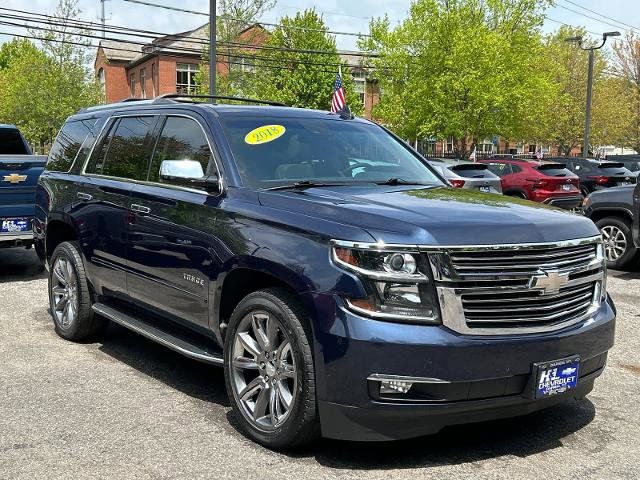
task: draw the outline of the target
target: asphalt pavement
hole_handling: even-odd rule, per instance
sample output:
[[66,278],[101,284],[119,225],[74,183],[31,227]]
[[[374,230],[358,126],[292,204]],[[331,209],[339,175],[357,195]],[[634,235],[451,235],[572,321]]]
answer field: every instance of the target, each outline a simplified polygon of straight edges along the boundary
[[100,342],[76,344],[62,340],[55,333],[48,311],[45,273],[39,271],[33,250],[0,250],[0,479],[64,478],[225,479],[406,479],[410,478],[457,479],[640,479],[640,273],[610,272],[608,288],[618,307],[616,345],[610,353],[607,369],[587,399],[515,419],[449,428],[436,435],[402,442],[376,444],[322,441],[294,454],[273,453],[244,438],[229,421],[229,406],[221,369],[191,361],[122,328],[113,327]]

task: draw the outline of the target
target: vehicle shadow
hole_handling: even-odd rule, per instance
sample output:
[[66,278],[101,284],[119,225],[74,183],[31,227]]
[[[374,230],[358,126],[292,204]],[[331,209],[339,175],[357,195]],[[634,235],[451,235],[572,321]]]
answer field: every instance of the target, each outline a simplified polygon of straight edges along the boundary
[[171,350],[125,328],[114,324],[110,324],[108,330],[101,339],[102,345],[97,349],[115,359],[128,365],[142,374],[153,378],[191,397],[226,407],[230,406],[226,392],[222,368],[202,363],[185,357]]
[[510,455],[524,457],[561,447],[563,438],[579,430],[589,424],[595,416],[595,408],[592,402],[587,399],[574,401],[521,417],[473,424],[448,427],[437,434],[404,441],[375,443],[351,443],[327,440],[320,440],[316,445],[293,455],[314,458],[319,464],[336,469],[359,469],[363,470],[384,469],[403,469],[461,464]]
[[34,249],[16,248],[0,248],[0,283],[16,281],[25,281],[43,278],[46,278],[46,272]]
[[[595,406],[587,399],[573,401],[522,417],[467,425],[449,427],[437,434],[410,440],[378,443],[348,442],[322,439],[303,449],[283,454],[293,459],[312,459],[325,466],[336,469],[362,469],[366,470],[394,468],[398,469],[460,464],[509,455],[524,457],[560,447],[564,438],[588,425],[595,417]],[[225,389],[223,373],[221,368],[204,364],[184,357],[120,326],[112,325],[103,339],[100,351],[132,367],[142,374],[153,378],[189,396],[227,408],[230,404]],[[225,416],[232,426],[238,430],[234,417],[230,412]]]

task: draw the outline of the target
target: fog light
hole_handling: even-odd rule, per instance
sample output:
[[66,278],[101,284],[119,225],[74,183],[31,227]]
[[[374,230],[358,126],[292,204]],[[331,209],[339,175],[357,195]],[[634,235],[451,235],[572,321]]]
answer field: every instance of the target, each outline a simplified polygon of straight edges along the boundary
[[380,386],[380,394],[384,394],[407,393],[412,387],[413,383],[405,381],[395,380],[382,380]]

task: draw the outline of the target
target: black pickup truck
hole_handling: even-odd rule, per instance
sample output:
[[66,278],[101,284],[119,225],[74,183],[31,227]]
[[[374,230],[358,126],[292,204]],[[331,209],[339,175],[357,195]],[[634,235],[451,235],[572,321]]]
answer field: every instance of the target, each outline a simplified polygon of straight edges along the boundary
[[349,115],[268,105],[227,105],[200,103],[176,94],[148,100],[91,108],[69,118],[63,128],[38,187],[36,214],[36,248],[48,263],[50,309],[56,331],[62,338],[78,341],[98,335],[107,321],[115,322],[191,358],[223,367],[228,394],[240,429],[252,439],[272,448],[293,447],[321,435],[331,438],[378,441],[414,437],[437,431],[447,425],[521,415],[589,394],[604,367],[614,338],[615,310],[606,292],[604,251],[600,233],[591,220],[526,200],[477,191],[452,188],[423,158],[381,125]]
[[33,241],[32,222],[34,211],[36,184],[47,160],[46,156],[32,155],[31,149],[18,129],[12,125],[0,124],[0,247],[32,246]]
[[638,262],[638,250],[632,239],[632,228],[634,217],[637,217],[637,212],[633,206],[633,196],[635,185],[616,187],[593,192],[583,200],[583,214],[592,219],[603,235],[607,263],[610,268],[618,269],[629,268]]

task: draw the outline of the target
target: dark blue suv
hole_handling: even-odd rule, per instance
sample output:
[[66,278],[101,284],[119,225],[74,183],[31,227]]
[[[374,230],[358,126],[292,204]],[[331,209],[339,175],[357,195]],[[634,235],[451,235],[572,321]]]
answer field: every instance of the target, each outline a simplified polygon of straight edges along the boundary
[[318,436],[356,440],[402,439],[435,432],[448,425],[520,415],[588,394],[604,367],[614,336],[614,308],[605,291],[605,259],[599,231],[589,219],[516,198],[451,188],[410,147],[379,125],[349,115],[265,105],[219,105],[174,95],[89,109],[69,118],[57,139],[66,146],[39,179],[35,225],[36,249],[49,266],[50,306],[57,334],[72,341],[95,337],[111,320],[194,359],[223,366],[228,393],[241,429],[252,439],[271,448],[287,448],[305,443]]

